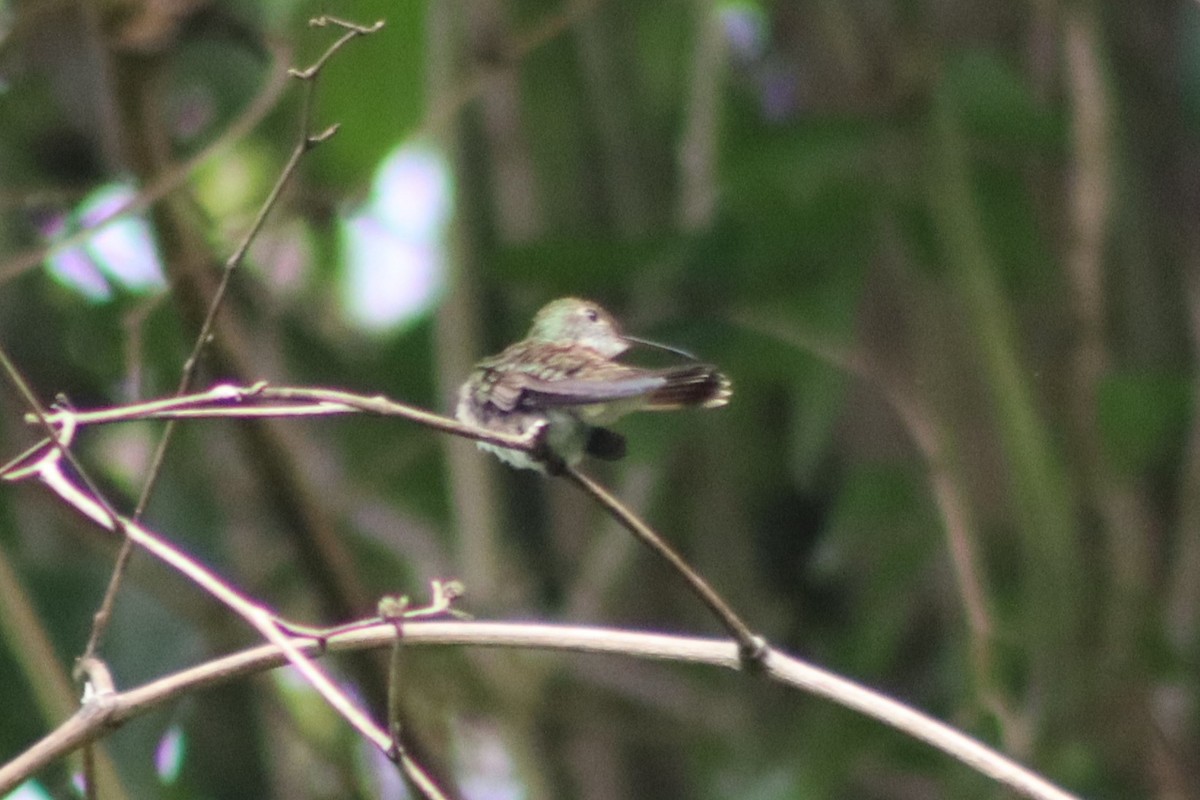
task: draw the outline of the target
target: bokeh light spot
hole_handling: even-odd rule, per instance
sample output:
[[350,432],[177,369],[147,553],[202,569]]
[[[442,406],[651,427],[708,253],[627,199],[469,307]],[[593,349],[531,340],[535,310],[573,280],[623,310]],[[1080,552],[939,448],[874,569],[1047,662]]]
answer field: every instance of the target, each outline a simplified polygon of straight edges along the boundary
[[[148,223],[138,215],[128,215],[101,227],[80,245],[59,249],[48,258],[47,267],[53,277],[93,301],[102,301],[111,298],[113,284],[138,293],[158,290],[166,286],[161,266]],[[112,184],[100,188],[89,195],[69,218],[57,218],[44,227],[44,232],[52,239],[68,234],[77,229],[93,227],[107,219],[136,195],[132,187],[120,184]]]
[[396,328],[420,316],[433,304],[444,284],[444,234],[452,203],[451,181],[442,157],[430,148],[408,144],[400,146],[382,163],[376,175],[368,202],[342,222],[341,233],[345,263],[343,287],[344,310],[351,322],[362,329],[380,332]]

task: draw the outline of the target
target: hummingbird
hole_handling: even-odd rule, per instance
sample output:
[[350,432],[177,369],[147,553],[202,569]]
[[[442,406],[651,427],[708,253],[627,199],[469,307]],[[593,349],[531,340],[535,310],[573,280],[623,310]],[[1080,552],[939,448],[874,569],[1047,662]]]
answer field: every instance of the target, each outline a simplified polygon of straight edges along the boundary
[[[606,460],[619,460],[625,453],[625,438],[603,426],[628,413],[641,410],[669,410],[687,407],[717,408],[727,404],[731,395],[731,382],[713,366],[697,362],[686,352],[623,334],[614,318],[597,303],[569,296],[550,302],[537,313],[526,338],[479,362],[459,391],[456,416],[459,421],[505,434],[524,435],[538,425],[548,425],[544,440],[551,453],[566,465],[574,465],[586,454]],[[646,369],[615,360],[636,344],[657,347],[686,357],[694,363],[663,369]],[[511,466],[547,471],[544,462],[528,453],[479,442],[479,448],[491,451]]]

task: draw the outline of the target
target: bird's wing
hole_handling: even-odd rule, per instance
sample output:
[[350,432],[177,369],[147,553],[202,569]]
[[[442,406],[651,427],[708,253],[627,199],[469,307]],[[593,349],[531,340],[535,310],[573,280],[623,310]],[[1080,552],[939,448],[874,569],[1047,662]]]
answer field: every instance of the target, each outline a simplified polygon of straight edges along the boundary
[[695,365],[663,370],[646,370],[619,364],[606,364],[603,368],[590,370],[586,378],[574,377],[550,381],[543,380],[527,375],[521,375],[518,404],[524,409],[535,409],[578,406],[644,397],[646,410],[664,409],[695,405],[724,405],[728,396],[728,381],[709,365]]
[[666,385],[666,377],[650,373],[632,371],[626,374],[545,380],[526,374],[516,373],[505,377],[502,382],[519,391],[517,405],[526,410],[587,405],[644,396]]
[[539,343],[534,353],[529,343],[523,342],[511,346],[501,354],[482,363],[487,402],[504,411],[535,411],[541,409],[581,406],[637,397],[665,385],[666,379],[655,371],[642,369],[612,361],[586,348]]

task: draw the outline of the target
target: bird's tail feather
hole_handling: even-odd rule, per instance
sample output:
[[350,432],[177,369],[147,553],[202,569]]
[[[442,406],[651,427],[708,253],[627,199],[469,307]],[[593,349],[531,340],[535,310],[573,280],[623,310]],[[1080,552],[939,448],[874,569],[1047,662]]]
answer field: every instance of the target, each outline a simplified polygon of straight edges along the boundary
[[666,384],[652,391],[647,397],[646,410],[666,410],[692,406],[711,408],[721,407],[728,403],[732,393],[730,380],[711,365],[701,365],[684,366],[664,371],[663,375],[666,379]]

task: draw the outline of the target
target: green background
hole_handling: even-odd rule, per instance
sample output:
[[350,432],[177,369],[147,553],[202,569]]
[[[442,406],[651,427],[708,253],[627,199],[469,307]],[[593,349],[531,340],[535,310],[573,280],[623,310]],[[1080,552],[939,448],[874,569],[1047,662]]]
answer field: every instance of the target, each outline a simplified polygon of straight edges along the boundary
[[[625,419],[630,455],[619,466],[585,465],[659,529],[773,644],[930,711],[1087,798],[1200,798],[1200,444],[1195,367],[1200,317],[1200,7],[1188,1],[1023,3],[805,0],[717,5],[699,0],[167,3],[0,2],[0,341],[45,403],[60,393],[83,409],[173,393],[212,286],[296,143],[303,90],[294,82],[269,95],[283,67],[309,65],[337,35],[305,24],[322,11],[386,28],[341,50],[320,77],[312,109],[315,130],[337,121],[339,133],[306,156],[257,241],[298,246],[302,277],[281,283],[286,247],[256,247],[235,278],[199,386],[226,379],[347,388],[446,412],[472,361],[522,336],[539,305],[568,293],[601,301],[633,332],[695,351],[730,374],[736,391],[728,409]],[[204,421],[179,427],[146,522],[294,620],[328,624],[367,614],[383,593],[424,594],[430,577],[460,577],[468,587],[462,606],[484,619],[537,619],[713,635],[720,629],[673,577],[568,486],[509,470],[467,445],[399,420],[364,417],[272,425]],[[676,665],[445,650],[407,655],[409,729],[424,759],[469,798],[1000,798],[1004,793],[967,767],[851,712],[760,681]],[[133,722],[104,740],[122,786],[104,797],[378,797],[389,771],[303,687],[277,674],[203,692]],[[68,714],[41,693],[81,653],[117,548],[33,484],[1,486],[0,763],[16,755]],[[339,222],[363,202],[382,158],[407,141],[443,156],[454,209],[442,236],[444,284],[425,311],[391,331],[363,332],[347,320]],[[250,132],[204,162],[147,215],[172,290],[89,300],[42,268],[42,222],[117,179],[144,187],[209,146],[262,95],[269,110]],[[102,652],[122,688],[254,642],[247,628],[179,578],[137,554]],[[132,510],[158,426],[141,424],[85,432],[76,450],[117,507]],[[0,392],[0,452],[14,455],[36,438],[9,383]],[[370,657],[333,662],[367,704],[381,697],[381,663]],[[179,774],[161,778],[152,755],[169,729],[186,742]],[[37,776],[54,794],[67,794],[71,764]],[[236,165],[234,185],[214,182],[221,163]],[[54,664],[37,660],[39,638],[53,644]],[[313,551],[322,533],[337,559]]]

